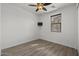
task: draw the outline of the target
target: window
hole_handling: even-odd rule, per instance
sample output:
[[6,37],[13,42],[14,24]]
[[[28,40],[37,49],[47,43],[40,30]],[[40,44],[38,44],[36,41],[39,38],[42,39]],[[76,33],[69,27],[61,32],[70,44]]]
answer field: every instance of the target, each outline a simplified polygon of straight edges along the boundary
[[51,32],[61,32],[61,14],[62,13],[51,16]]

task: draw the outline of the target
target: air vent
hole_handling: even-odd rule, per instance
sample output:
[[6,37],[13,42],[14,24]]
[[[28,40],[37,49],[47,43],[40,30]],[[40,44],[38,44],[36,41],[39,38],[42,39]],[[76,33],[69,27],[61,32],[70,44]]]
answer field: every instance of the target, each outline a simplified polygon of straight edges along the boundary
[[44,24],[42,22],[38,22],[37,24],[38,26],[42,26]]

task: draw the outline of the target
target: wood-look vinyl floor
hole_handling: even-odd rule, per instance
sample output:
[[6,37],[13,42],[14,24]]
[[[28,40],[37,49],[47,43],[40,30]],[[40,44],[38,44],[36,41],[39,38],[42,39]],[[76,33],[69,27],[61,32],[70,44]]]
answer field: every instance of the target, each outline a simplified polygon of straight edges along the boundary
[[3,49],[1,52],[2,56],[77,56],[78,55],[77,50],[76,50],[73,48],[68,47],[55,43],[44,40],[39,39],[37,40],[36,40],[26,43],[12,47],[11,48]]

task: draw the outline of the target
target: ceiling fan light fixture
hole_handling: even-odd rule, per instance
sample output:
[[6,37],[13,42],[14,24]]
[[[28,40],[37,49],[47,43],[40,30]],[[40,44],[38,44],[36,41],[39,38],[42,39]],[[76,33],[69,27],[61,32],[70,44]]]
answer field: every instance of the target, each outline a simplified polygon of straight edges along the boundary
[[31,4],[28,6],[32,6],[36,7],[36,12],[39,11],[47,11],[46,7],[44,6],[47,6],[53,3],[38,3],[35,5]]
[[42,3],[37,3],[37,9],[39,10],[43,10],[43,6],[44,7]]

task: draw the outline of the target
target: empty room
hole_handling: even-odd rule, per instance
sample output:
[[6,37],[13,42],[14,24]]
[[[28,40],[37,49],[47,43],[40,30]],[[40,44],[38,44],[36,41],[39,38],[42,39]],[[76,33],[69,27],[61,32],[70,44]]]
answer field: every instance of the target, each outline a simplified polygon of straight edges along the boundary
[[79,10],[78,12],[79,6],[78,8],[78,3],[0,3],[1,12],[0,10],[1,16],[1,22],[2,26],[1,28],[2,32],[1,32],[2,37],[1,44],[1,56],[78,56],[79,51],[78,42],[79,41],[78,38],[78,14]]

